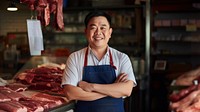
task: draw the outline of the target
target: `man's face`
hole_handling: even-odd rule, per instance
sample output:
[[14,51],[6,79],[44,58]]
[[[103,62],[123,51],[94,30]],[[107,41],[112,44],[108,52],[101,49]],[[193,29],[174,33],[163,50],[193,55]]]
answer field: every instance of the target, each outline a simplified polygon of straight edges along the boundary
[[109,40],[111,37],[112,32],[112,28],[110,28],[110,26],[106,18],[102,16],[97,16],[99,17],[94,17],[91,19],[90,20],[88,24],[86,29],[85,30],[86,36],[88,40],[89,44],[91,48],[103,48],[107,47],[107,44]]

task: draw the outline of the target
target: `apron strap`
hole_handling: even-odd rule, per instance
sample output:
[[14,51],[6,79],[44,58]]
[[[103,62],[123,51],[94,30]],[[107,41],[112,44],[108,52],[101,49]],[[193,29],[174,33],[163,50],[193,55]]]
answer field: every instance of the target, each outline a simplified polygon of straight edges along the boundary
[[117,69],[115,65],[113,63],[112,55],[110,49],[109,49],[110,61],[110,65],[115,69]]
[[[110,61],[110,65],[115,69],[117,69],[115,65],[114,67],[112,55],[110,50],[109,48]],[[88,47],[86,50],[84,61],[84,67],[87,66],[88,58],[87,59],[88,53]]]
[[86,50],[84,62],[84,67],[88,66],[87,65],[87,61],[88,57],[87,59],[88,53],[88,47]]

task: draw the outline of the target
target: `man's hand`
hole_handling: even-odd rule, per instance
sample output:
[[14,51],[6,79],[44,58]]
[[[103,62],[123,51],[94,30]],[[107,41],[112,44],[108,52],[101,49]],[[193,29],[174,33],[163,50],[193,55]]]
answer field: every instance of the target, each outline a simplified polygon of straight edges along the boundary
[[78,85],[78,86],[84,90],[84,91],[91,92],[93,91],[93,87],[92,83],[89,83],[85,81],[80,81]]
[[128,79],[128,75],[124,73],[122,73],[116,78],[115,83],[123,82],[127,82],[128,81],[127,77]]

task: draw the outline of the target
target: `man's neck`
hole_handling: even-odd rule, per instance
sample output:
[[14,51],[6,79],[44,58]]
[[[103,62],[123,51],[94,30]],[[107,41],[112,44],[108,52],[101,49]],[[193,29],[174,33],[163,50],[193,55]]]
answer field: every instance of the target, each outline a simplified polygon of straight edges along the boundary
[[101,60],[106,53],[107,51],[108,46],[104,48],[91,48],[91,49],[94,54],[98,59],[99,60]]

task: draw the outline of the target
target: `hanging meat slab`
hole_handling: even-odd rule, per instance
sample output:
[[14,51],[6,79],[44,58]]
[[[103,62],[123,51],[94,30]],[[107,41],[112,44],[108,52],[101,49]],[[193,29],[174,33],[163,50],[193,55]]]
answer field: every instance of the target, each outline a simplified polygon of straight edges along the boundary
[[52,13],[54,16],[54,20],[53,27],[57,30],[61,30],[61,32],[64,28],[63,15],[63,0],[20,0],[20,3],[23,3],[28,5],[30,10],[37,11],[38,15],[37,14],[37,19],[39,19],[40,20],[42,25],[45,26],[49,25],[50,23],[50,14]]

